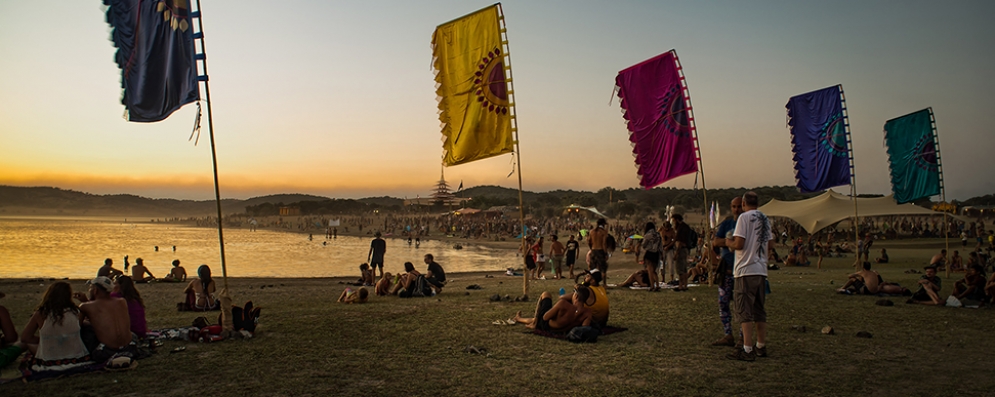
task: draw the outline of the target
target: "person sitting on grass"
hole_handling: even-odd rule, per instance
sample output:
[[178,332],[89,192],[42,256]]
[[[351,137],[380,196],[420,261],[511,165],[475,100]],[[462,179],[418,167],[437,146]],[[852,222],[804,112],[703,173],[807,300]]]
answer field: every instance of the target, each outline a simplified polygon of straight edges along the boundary
[[715,268],[718,266],[717,257],[712,251],[706,251],[700,260],[696,264],[696,265],[688,270],[687,277],[693,283],[698,283],[698,284],[707,282],[710,267],[711,268]]
[[163,279],[163,281],[168,282],[184,282],[187,278],[187,274],[184,268],[180,264],[180,260],[177,259],[171,262],[173,267],[170,272]]
[[881,256],[877,258],[876,259],[876,263],[888,263],[889,261],[889,257],[885,248],[881,248]]
[[360,277],[357,281],[353,283],[349,283],[350,285],[361,286],[372,286],[375,284],[374,271],[370,267],[368,263],[363,263],[358,267],[361,273]]
[[336,302],[350,304],[354,303],[359,304],[368,302],[369,291],[365,287],[361,287],[357,290],[353,290],[347,287],[342,293]]
[[106,258],[103,266],[98,269],[97,276],[100,277],[105,277],[112,278],[123,274],[123,272],[113,267],[113,260],[110,258]]
[[547,291],[542,293],[538,302],[534,317],[530,318],[521,317],[521,311],[517,312],[514,318],[514,322],[525,324],[527,328],[556,333],[565,333],[578,326],[590,326],[592,322],[592,312],[584,303],[590,296],[590,289],[579,285],[574,293],[562,295],[554,305],[551,293]]
[[942,249],[939,253],[933,256],[930,261],[929,266],[935,266],[939,270],[945,270],[946,263],[947,259],[947,249]]
[[205,264],[203,264],[197,269],[198,279],[191,281],[183,292],[187,295],[187,303],[190,309],[195,310],[207,311],[219,309],[220,305],[220,301],[214,296],[216,289],[216,284],[211,276],[211,269]]
[[848,282],[836,291],[840,293],[851,294],[873,295],[878,293],[881,279],[877,272],[871,270],[871,263],[865,261],[863,264],[863,269],[848,276]]
[[82,302],[79,307],[81,320],[80,333],[84,344],[94,360],[99,363],[105,362],[109,359],[118,354],[134,355],[137,349],[132,336],[128,304],[125,299],[110,296],[114,285],[108,277],[98,277],[88,282],[88,296],[78,292],[75,297]]
[[411,262],[404,262],[404,268],[406,273],[399,276],[399,280],[392,290],[390,295],[396,295],[400,297],[411,297],[413,293],[413,290],[416,285],[416,281],[419,277],[423,277],[415,268]]
[[955,250],[952,255],[950,259],[950,272],[961,272],[965,270],[963,263],[963,258],[960,256],[959,251]]
[[[18,342],[18,334],[13,323],[8,310],[4,306],[0,306],[0,369],[14,361],[19,356],[23,349]],[[0,299],[6,295],[0,291]]]
[[592,314],[592,322],[595,327],[602,328],[607,325],[609,314],[609,301],[606,289],[602,282],[603,280],[603,274],[597,269],[593,269],[585,272],[585,278],[583,283],[574,287],[583,286],[590,290],[590,295],[584,302],[585,306],[591,310]]
[[[119,276],[114,281],[114,288],[111,294],[112,297],[123,298],[127,303],[130,322],[130,331],[140,338],[145,338],[147,331],[147,326],[144,301],[136,288],[132,279],[127,276]],[[136,260],[136,263],[142,263]]]
[[[989,279],[985,285],[985,294],[987,298],[987,302],[995,304],[995,271]],[[2,294],[0,294],[0,297],[2,297]]]
[[628,288],[633,286],[640,287],[644,287],[648,288],[651,287],[647,270],[643,269],[644,270],[639,270],[633,273],[622,283],[617,286],[623,288]]
[[391,287],[393,283],[394,278],[392,274],[387,271],[376,284],[374,291],[377,296],[385,296],[391,293]]
[[72,286],[66,282],[60,281],[50,285],[29,321],[21,333],[21,342],[34,356],[32,370],[66,370],[92,363],[80,333],[80,309],[73,301]]
[[928,266],[924,268],[925,272],[918,282],[919,288],[906,303],[917,303],[927,305],[941,305],[944,303],[939,297],[938,293],[942,287],[942,279],[936,275],[937,270],[937,266]]
[[440,293],[442,289],[447,283],[446,274],[442,266],[435,262],[433,254],[426,254],[424,257],[424,261],[427,266],[427,272],[425,276],[426,280],[437,293]]
[[[137,258],[135,264],[132,268],[132,280],[136,283],[148,283],[148,282],[156,279],[154,275],[150,272],[146,266],[145,266],[142,258]],[[145,274],[148,274],[148,277],[145,277]]]
[[952,295],[966,305],[977,305],[985,300],[985,291],[986,281],[984,271],[980,265],[973,265],[967,269],[965,276],[962,280],[957,281],[954,286],[954,291]]

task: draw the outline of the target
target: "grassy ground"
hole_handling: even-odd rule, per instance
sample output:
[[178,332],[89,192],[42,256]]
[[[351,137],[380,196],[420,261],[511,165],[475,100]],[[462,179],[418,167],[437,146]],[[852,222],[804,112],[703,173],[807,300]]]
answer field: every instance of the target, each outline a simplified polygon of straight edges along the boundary
[[[207,344],[170,342],[129,372],[89,374],[29,384],[15,383],[0,386],[2,396],[91,395],[204,395],[217,396],[266,395],[677,395],[745,394],[760,395],[986,395],[995,390],[995,381],[989,376],[990,352],[995,348],[993,310],[940,308],[904,304],[905,298],[893,298],[894,307],[875,306],[876,297],[837,295],[832,291],[844,281],[853,258],[827,259],[822,268],[791,268],[771,272],[772,293],[768,298],[770,357],[751,363],[727,361],[723,356],[731,349],[708,346],[721,335],[715,289],[701,285],[687,293],[610,290],[612,325],[629,328],[626,332],[601,337],[598,343],[582,345],[526,334],[523,326],[495,326],[490,322],[534,309],[534,302],[489,302],[489,295],[521,294],[521,279],[501,275],[457,274],[439,297],[406,299],[373,297],[365,306],[333,303],[344,287],[335,279],[229,279],[239,303],[250,299],[264,308],[256,338]],[[911,286],[920,275],[902,272],[920,268],[940,246],[936,242],[906,241],[874,245],[889,249],[893,263],[876,268],[886,280]],[[182,285],[155,284],[140,287],[147,303],[149,328],[187,326],[198,314],[174,311]],[[17,327],[22,327],[50,281],[5,280],[0,285]],[[631,256],[613,258],[610,282],[618,282],[634,269]],[[543,290],[555,292],[568,281],[535,281],[532,296]],[[486,349],[487,356],[463,352],[469,345]],[[948,293],[958,275],[944,280],[944,296]],[[837,335],[823,335],[818,330],[827,325],[834,327]],[[856,338],[858,330],[873,333],[873,339]],[[468,284],[482,284],[483,290],[465,291]],[[172,347],[187,345],[185,352],[170,354]],[[794,325],[805,325],[807,332],[792,330]]]

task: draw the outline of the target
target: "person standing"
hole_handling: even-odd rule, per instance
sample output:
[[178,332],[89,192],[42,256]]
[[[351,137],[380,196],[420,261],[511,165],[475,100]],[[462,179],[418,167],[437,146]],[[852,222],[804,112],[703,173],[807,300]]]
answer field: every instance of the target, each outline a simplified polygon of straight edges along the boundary
[[552,261],[554,273],[554,279],[562,279],[562,268],[565,252],[565,247],[562,243],[558,241],[558,236],[554,234],[550,236],[552,241],[550,251],[550,257]]
[[569,268],[570,279],[572,280],[575,279],[574,266],[579,255],[580,243],[576,240],[574,235],[570,235],[569,239],[565,246],[566,249],[565,254],[566,260],[566,264]]
[[377,269],[379,266],[381,278],[383,275],[384,256],[386,249],[386,242],[381,238],[381,234],[378,230],[374,235],[375,238],[371,241],[371,244],[367,259],[374,274],[375,277]]
[[588,243],[590,250],[590,257],[589,270],[597,269],[602,272],[603,282],[607,279],[608,256],[607,247],[608,231],[606,230],[607,222],[604,218],[599,218],[594,229],[589,233]]
[[674,242],[676,238],[675,232],[669,220],[665,220],[662,227],[659,231],[661,238],[663,247],[662,260],[662,264],[660,272],[660,282],[667,283],[666,273],[670,272],[670,279],[672,282],[677,280],[676,276],[676,272],[674,264]]
[[682,214],[673,214],[671,218],[676,232],[676,236],[674,242],[674,261],[677,274],[679,280],[678,285],[674,290],[676,292],[682,292],[687,291],[687,274],[688,258],[690,247],[689,242],[691,234],[690,226],[684,223]]
[[730,206],[731,215],[720,224],[712,241],[712,246],[720,248],[720,263],[716,271],[715,280],[718,285],[718,298],[720,319],[725,336],[712,343],[712,346],[736,346],[732,331],[730,303],[732,299],[734,286],[733,267],[735,260],[735,256],[726,243],[734,234],[738,218],[743,212],[741,197],[736,197],[731,201]]
[[656,292],[660,291],[656,276],[662,250],[662,240],[653,222],[648,222],[645,227],[641,245],[643,254],[640,262],[638,253],[636,256],[637,262],[642,263],[647,274],[650,284],[649,292]]
[[[766,341],[767,321],[765,306],[768,244],[773,237],[771,231],[771,223],[767,216],[758,210],[758,195],[751,191],[743,195],[743,213],[739,216],[732,239],[726,239],[726,246],[733,251],[735,259],[733,271],[735,277],[733,290],[735,319],[740,323],[743,336],[743,348],[727,355],[728,360],[754,361],[756,357],[767,357]],[[753,345],[754,326],[755,326],[757,342]]]

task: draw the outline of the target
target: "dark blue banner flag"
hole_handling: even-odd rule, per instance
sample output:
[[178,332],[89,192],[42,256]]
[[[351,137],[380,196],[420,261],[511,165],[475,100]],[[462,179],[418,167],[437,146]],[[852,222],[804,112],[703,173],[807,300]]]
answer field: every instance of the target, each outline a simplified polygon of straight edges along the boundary
[[800,191],[806,193],[823,191],[831,187],[849,184],[851,179],[850,159],[840,86],[834,86],[819,90],[791,97],[786,106],[791,137],[796,184]]
[[106,19],[112,28],[112,41],[118,49],[115,59],[122,72],[122,103],[126,108],[126,116],[129,121],[142,122],[154,122],[163,120],[185,104],[199,100],[199,90],[194,52],[193,28],[190,16],[190,2],[186,0],[103,0],[107,8]]

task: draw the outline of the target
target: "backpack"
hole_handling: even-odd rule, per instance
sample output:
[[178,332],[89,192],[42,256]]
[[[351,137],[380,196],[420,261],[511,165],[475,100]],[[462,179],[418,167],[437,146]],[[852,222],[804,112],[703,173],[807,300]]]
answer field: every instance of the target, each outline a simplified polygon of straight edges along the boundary
[[599,329],[589,326],[579,326],[571,329],[567,335],[567,340],[576,343],[596,343],[598,337],[601,333]]
[[608,234],[605,240],[605,250],[608,252],[613,252],[616,250],[617,246],[617,242],[615,238],[610,234]]
[[698,243],[699,235],[693,228],[689,227],[688,240],[686,243],[688,250],[696,248]]
[[416,279],[412,288],[411,295],[413,297],[428,297],[432,296],[432,290],[430,285],[427,281],[423,275],[419,275]]

